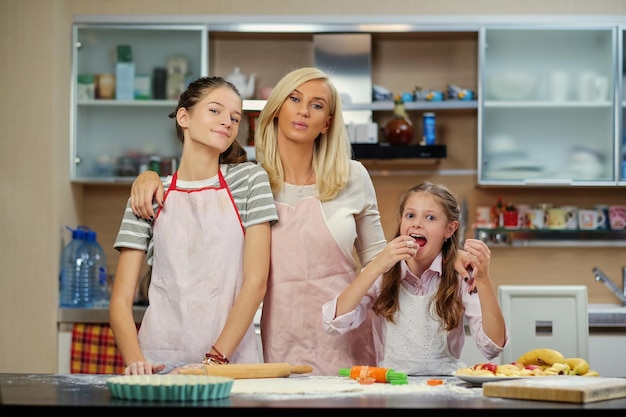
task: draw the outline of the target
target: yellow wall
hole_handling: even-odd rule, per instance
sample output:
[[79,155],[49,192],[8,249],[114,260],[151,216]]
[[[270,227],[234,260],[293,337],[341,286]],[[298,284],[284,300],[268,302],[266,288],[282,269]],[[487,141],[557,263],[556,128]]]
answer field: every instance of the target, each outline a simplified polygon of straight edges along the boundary
[[[369,0],[320,0],[313,2],[286,2],[282,0],[267,0],[256,2],[245,0],[211,1],[201,0],[1,0],[0,5],[0,69],[2,137],[0,141],[0,162],[3,184],[0,188],[0,232],[4,240],[0,257],[0,372],[57,372],[57,344],[58,260],[65,226],[85,222],[97,229],[103,224],[117,224],[121,211],[119,204],[128,193],[128,187],[103,189],[70,185],[68,180],[71,25],[74,15],[106,14],[111,15],[303,15],[443,15],[573,14],[626,16],[626,2],[609,0],[510,1],[492,0],[438,0],[388,0],[384,2]],[[546,283],[550,275],[556,275],[558,282],[591,283],[591,274],[585,270],[596,264],[615,277],[621,264],[622,248],[590,252],[583,249],[563,251],[546,260],[542,249],[525,249],[523,257],[517,252],[494,249],[494,273],[504,282],[512,276],[523,277],[522,283]],[[376,185],[390,194],[380,202],[385,213],[395,207],[398,191],[415,182],[415,178],[393,181],[388,178],[375,179]],[[595,302],[613,302],[613,298],[600,285],[589,285],[591,300]],[[94,207],[93,194],[112,195],[115,203],[108,207]],[[614,192],[606,191],[608,199],[623,198]],[[529,203],[535,201],[535,194],[526,191]],[[104,222],[91,213],[103,213]],[[455,183],[455,178],[443,178],[445,182]],[[479,199],[484,191],[474,190]]]

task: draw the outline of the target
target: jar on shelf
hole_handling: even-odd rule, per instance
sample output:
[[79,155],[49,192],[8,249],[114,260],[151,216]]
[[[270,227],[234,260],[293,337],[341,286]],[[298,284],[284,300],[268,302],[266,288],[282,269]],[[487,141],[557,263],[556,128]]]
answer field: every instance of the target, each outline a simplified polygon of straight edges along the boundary
[[394,105],[393,118],[385,124],[384,132],[387,142],[393,145],[409,145],[413,140],[414,131],[412,123],[406,112],[403,99],[400,95],[395,96]]

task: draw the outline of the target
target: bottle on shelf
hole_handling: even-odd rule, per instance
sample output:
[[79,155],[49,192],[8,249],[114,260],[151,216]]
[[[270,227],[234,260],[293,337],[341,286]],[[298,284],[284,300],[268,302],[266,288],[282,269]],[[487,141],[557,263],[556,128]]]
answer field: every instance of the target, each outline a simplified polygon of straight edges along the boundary
[[408,116],[401,96],[396,94],[394,102],[393,118],[385,124],[384,133],[387,142],[393,145],[408,145],[413,141],[414,131],[412,122]]

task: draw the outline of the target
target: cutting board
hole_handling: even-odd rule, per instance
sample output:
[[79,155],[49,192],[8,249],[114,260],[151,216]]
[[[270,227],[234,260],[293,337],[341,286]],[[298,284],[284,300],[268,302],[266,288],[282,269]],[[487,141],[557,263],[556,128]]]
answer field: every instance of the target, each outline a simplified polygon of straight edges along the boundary
[[626,378],[591,377],[573,376],[548,376],[546,377],[533,377],[485,383],[483,385],[483,396],[488,397],[496,397],[518,399],[551,401],[560,402],[581,403],[594,402],[618,398],[626,397]]

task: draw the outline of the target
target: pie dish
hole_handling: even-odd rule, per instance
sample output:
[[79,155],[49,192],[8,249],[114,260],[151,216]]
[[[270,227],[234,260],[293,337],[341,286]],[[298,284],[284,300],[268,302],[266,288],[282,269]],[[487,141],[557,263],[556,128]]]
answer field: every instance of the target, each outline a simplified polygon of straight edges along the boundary
[[107,381],[107,385],[113,397],[134,400],[159,401],[184,401],[215,400],[229,397],[234,382],[233,378],[217,376],[168,374],[164,375],[127,375],[111,377]]

